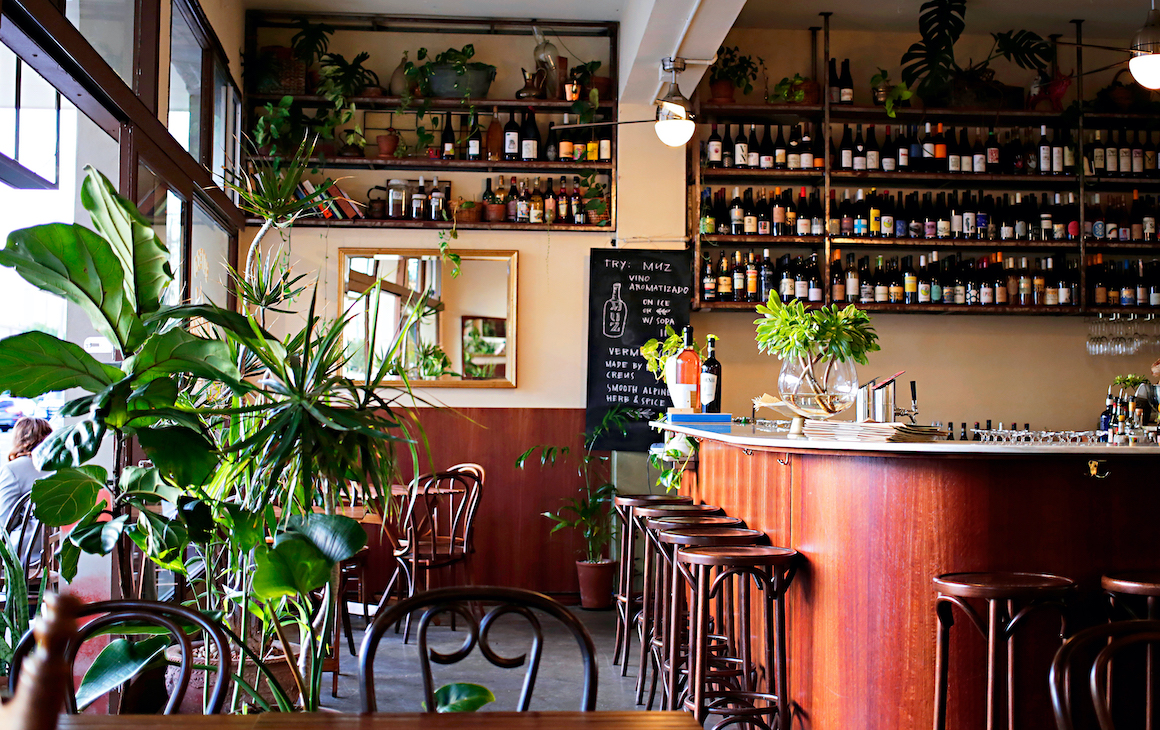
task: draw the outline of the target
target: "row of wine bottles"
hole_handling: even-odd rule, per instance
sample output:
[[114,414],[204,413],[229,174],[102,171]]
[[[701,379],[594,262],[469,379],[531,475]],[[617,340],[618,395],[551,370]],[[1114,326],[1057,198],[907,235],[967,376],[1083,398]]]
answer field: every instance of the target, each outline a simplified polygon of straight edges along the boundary
[[[439,145],[429,147],[429,155],[447,160],[462,159],[477,161],[482,160],[571,162],[598,161],[610,161],[612,156],[612,126],[608,125],[589,129],[555,129],[555,122],[548,122],[546,135],[542,136],[533,108],[523,112],[521,120],[517,123],[514,111],[510,111],[506,124],[501,124],[499,110],[493,107],[492,120],[485,133],[474,111],[466,120],[466,127],[461,127],[457,139],[451,112],[445,113]],[[564,125],[569,123],[568,115],[564,114]]]
[[[938,250],[917,256],[892,257],[878,255],[872,265],[870,256],[847,254],[844,263],[840,249],[835,249],[829,272],[829,298],[834,303],[936,304],[974,306],[1076,306],[1080,303],[1078,262],[1063,256],[1005,258],[1001,251],[976,258],[952,254],[940,260]],[[760,257],[753,251],[720,252],[716,264],[706,255],[701,272],[701,298],[703,302],[765,302],[774,293],[784,302],[798,300],[822,304],[826,286],[817,253],[796,257],[786,254],[771,260],[769,248]],[[1102,254],[1092,254],[1086,261],[1090,302],[1096,306],[1160,306],[1160,260],[1104,260]]]
[[[885,125],[885,138],[880,144],[876,125],[844,125],[838,143],[830,137],[829,151],[833,171],[904,173],[1007,174],[1076,175],[1077,145],[1071,128],[1040,126],[1038,139],[1030,128],[1003,129],[997,136],[994,128],[976,128],[972,141],[968,126],[956,130],[939,123],[926,123],[923,129],[915,125]],[[794,170],[824,169],[827,151],[820,133],[815,133],[811,123],[790,126],[788,141],[781,125],[776,125],[776,139],[768,123],[760,137],[756,124],[738,125],[736,137],[732,132],[732,125],[726,123],[724,139],[713,124],[701,158],[706,167]],[[1081,156],[1087,176],[1159,178],[1157,146],[1150,130],[1108,130],[1106,141],[1102,129],[1086,133]]]
[[[819,189],[801,187],[795,203],[792,188],[757,189],[736,187],[729,199],[725,188],[701,190],[699,231],[703,234],[738,235],[807,236],[829,235],[846,237],[1049,241],[1078,241],[1081,229],[1080,212],[1074,193],[1062,194],[1006,193],[1002,194],[943,192],[908,193],[858,189],[852,199],[848,188],[839,203],[832,188],[828,220]],[[1130,202],[1123,196],[1109,195],[1106,207],[1099,193],[1092,194],[1084,209],[1083,229],[1086,240],[1156,241],[1157,202],[1153,196],[1141,196],[1134,190]]]

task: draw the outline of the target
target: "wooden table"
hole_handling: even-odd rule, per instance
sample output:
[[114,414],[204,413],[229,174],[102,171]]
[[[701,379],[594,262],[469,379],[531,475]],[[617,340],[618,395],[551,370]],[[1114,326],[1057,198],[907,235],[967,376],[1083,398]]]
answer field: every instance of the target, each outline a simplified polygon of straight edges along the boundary
[[62,716],[59,730],[125,730],[165,728],[176,730],[278,730],[283,728],[321,730],[440,730],[465,727],[500,730],[539,730],[543,728],[554,730],[701,730],[690,714],[679,712],[641,712],[481,712],[468,715],[423,713],[407,714],[340,714],[334,713],[288,714],[272,713],[248,716],[194,716],[184,715],[161,717],[153,715],[139,716]]

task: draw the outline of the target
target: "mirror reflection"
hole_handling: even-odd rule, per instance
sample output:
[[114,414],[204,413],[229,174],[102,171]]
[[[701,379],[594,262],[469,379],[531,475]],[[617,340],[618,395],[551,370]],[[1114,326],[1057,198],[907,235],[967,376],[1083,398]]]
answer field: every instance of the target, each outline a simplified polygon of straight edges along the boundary
[[[363,379],[368,348],[379,363],[390,356],[389,368],[394,375],[405,376],[417,387],[515,387],[515,331],[517,255],[514,251],[463,251],[459,276],[453,276],[454,263],[444,261],[437,250],[340,249],[341,300],[343,312],[355,305],[343,336],[351,359],[345,373],[357,380]],[[405,341],[399,342],[401,323],[414,313],[419,322],[407,332]],[[378,284],[378,296],[361,297]]]

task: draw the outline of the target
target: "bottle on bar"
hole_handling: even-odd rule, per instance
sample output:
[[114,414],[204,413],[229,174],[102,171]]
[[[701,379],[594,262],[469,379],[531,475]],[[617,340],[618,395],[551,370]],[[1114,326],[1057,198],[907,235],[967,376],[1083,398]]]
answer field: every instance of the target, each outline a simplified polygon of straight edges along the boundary
[[676,374],[677,387],[672,389],[679,402],[675,402],[674,406],[678,408],[690,408],[695,412],[701,412],[700,386],[701,378],[701,361],[694,344],[692,326],[685,326],[682,332],[684,349],[677,355]]
[[700,388],[700,399],[703,413],[720,413],[722,397],[722,367],[720,362],[715,356],[715,350],[716,336],[709,336],[707,340],[707,356],[701,365]]

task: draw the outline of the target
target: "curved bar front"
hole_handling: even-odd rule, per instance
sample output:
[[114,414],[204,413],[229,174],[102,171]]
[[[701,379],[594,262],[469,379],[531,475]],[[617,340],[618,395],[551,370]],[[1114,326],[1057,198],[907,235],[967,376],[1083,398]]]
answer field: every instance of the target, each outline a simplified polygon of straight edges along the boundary
[[[698,471],[683,480],[682,490],[697,500],[715,504],[768,534],[773,544],[797,549],[806,559],[789,593],[789,694],[797,713],[792,727],[810,730],[907,730],[933,727],[936,620],[932,579],[942,573],[968,571],[1028,571],[1057,573],[1073,579],[1081,586],[1071,616],[1070,630],[1104,620],[1099,585],[1103,572],[1160,568],[1160,491],[1155,483],[1160,447],[1110,447],[1102,445],[992,445],[978,442],[883,444],[797,441],[753,432],[752,427],[734,426],[730,434],[653,424],[700,440]],[[948,729],[985,728],[986,643],[965,617],[957,614],[951,641]],[[1017,717],[1020,727],[1053,728],[1046,673],[1058,641],[1058,618],[1041,617],[1020,628],[1018,646]]]

